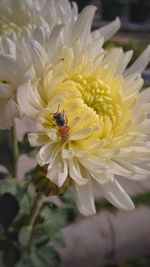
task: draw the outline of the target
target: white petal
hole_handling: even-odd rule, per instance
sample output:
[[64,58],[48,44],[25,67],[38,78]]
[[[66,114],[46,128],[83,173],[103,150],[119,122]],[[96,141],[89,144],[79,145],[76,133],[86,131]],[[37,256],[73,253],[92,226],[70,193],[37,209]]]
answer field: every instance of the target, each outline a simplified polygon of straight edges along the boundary
[[44,144],[48,141],[48,138],[46,134],[44,133],[29,133],[28,135],[28,139],[32,147],[33,145],[33,147],[36,146],[34,147],[40,146]]
[[133,51],[129,51],[125,53],[123,53],[121,61],[119,65],[118,66],[117,72],[118,74],[122,74],[130,61],[132,57],[133,53]]
[[31,57],[29,53],[28,47],[26,43],[24,38],[21,38],[17,43],[16,50],[16,54],[17,62],[19,73],[20,73],[22,77],[23,76],[29,67],[30,65],[31,67]]
[[113,161],[115,162],[120,166],[127,170],[132,172],[134,174],[130,176],[126,176],[131,179],[133,178],[131,177],[135,174],[142,174],[144,175],[149,174],[149,171],[146,170],[135,165],[128,162],[124,160],[117,159]]
[[105,43],[107,40],[108,40],[119,30],[120,26],[120,19],[118,18],[117,17],[114,21],[107,25],[101,28],[100,29],[99,31],[102,37],[103,36],[104,38]]
[[89,183],[85,185],[81,186],[76,185],[76,183],[73,183],[72,187],[73,187],[74,192],[76,200],[79,210],[83,215],[87,216],[94,215],[96,212],[94,202],[94,198],[92,188],[91,182],[89,180]]
[[44,165],[49,163],[51,158],[51,155],[54,150],[56,146],[54,143],[50,142],[48,143],[47,143],[43,146],[42,147],[39,151],[36,157],[37,160],[40,166],[44,166]]
[[115,71],[118,73],[119,69],[119,67],[122,63],[123,59],[124,61],[125,54],[123,52],[122,48],[113,48],[113,50],[112,48],[105,57],[103,63],[106,64],[107,64],[107,63],[112,65],[113,66]]
[[67,160],[62,159],[60,155],[55,159],[55,162],[53,166],[50,170],[48,168],[48,172],[46,176],[54,183],[59,187],[61,187],[64,183],[68,175],[68,165]]
[[26,77],[20,86],[19,86],[17,94],[17,99],[21,109],[25,114],[31,117],[35,117],[39,111],[44,105],[44,103],[41,98],[37,90],[37,88],[35,84],[32,84],[30,78]]
[[5,37],[2,38],[2,43],[4,50],[4,52],[7,54],[11,54],[9,55],[15,56],[15,51],[16,47],[14,42],[9,38]]
[[146,175],[140,174],[136,174],[131,177],[132,180],[135,181],[142,181],[150,178],[150,173]]
[[58,139],[58,131],[56,129],[52,128],[53,129],[48,130],[47,135],[52,141],[56,143]]
[[110,167],[106,165],[108,164],[104,164],[106,163],[100,159],[102,158],[96,157],[92,155],[93,156],[90,156],[82,158],[79,159],[80,163],[86,168],[93,171],[94,170],[99,171],[106,170],[107,166],[108,168]]
[[18,70],[17,68],[15,59],[11,56],[5,55],[0,54],[0,81],[7,81],[5,82],[11,83],[15,86],[16,86],[19,80]]
[[100,185],[99,188],[102,193],[106,199],[116,207],[122,210],[133,210],[134,206],[133,202],[121,186],[115,179],[113,182],[110,182],[106,184]]
[[43,73],[47,59],[47,55],[43,47],[36,41],[32,41],[31,44],[31,54],[34,65],[34,66],[36,73],[39,77],[43,75]]
[[94,40],[87,46],[86,50],[88,51],[88,56],[90,60],[95,60],[98,55],[99,55],[102,50],[103,40],[103,38],[98,38]]
[[142,79],[140,74],[132,74],[130,75],[126,77],[125,76],[123,87],[123,92],[124,96],[129,96],[131,94],[136,93],[142,88],[143,84],[143,79]]
[[96,7],[94,6],[88,6],[83,9],[74,26],[71,35],[71,42],[73,43],[79,39],[80,39],[81,45],[81,47],[86,45],[88,43],[90,31],[91,29],[92,23],[96,9]]
[[72,159],[74,155],[74,151],[70,148],[66,149],[68,148],[62,148],[62,158],[67,159]]
[[13,96],[13,90],[11,85],[10,84],[0,83],[0,98],[5,99],[7,99]]
[[82,176],[79,164],[76,159],[71,159],[68,161],[69,165],[69,173],[71,177],[75,182],[76,183],[79,185],[83,185],[87,183],[88,183],[88,179],[87,178],[89,177],[84,177]]
[[126,176],[124,177],[129,177],[133,175],[134,173],[133,168],[132,171],[130,167],[130,169],[125,168],[127,167],[123,165],[123,164],[115,162],[116,161],[110,160],[108,162],[108,166],[111,170],[111,172],[117,175]]
[[139,73],[143,72],[143,71],[146,67],[150,61],[150,45],[148,45],[148,46],[143,52],[132,65],[128,68],[124,74],[125,74],[125,76],[129,75],[133,73]]
[[103,172],[96,172],[93,170],[94,171],[90,171],[91,176],[100,184],[105,184],[111,181],[111,183],[114,179],[114,175],[111,173],[107,171]]
[[43,46],[45,39],[44,31],[41,27],[37,27],[34,32],[33,35],[33,39],[39,43],[39,44]]
[[48,44],[48,54],[51,59],[57,50],[58,43],[60,39],[61,32],[64,26],[63,24],[59,25],[58,25],[54,27],[51,33]]
[[60,145],[56,145],[55,143],[55,145],[52,152],[51,153],[49,161],[48,170],[48,171],[52,169],[55,163],[55,161],[61,150],[61,146]]

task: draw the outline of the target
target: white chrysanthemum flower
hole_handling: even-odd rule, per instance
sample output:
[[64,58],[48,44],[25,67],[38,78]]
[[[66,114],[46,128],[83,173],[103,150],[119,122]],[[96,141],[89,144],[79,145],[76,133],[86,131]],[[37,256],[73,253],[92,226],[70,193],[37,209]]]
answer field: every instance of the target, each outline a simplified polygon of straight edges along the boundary
[[29,25],[40,25],[43,20],[48,24],[51,29],[55,26],[62,23],[69,23],[73,22],[77,19],[78,13],[77,5],[73,2],[71,6],[71,3],[67,0],[15,0],[0,0],[0,12],[1,16],[0,21],[0,34],[5,34],[10,32],[14,32],[19,33]]
[[[77,21],[67,35],[67,31],[55,31],[51,37],[51,41],[48,47],[43,47],[36,40],[30,43],[29,48],[33,62],[35,71],[35,77],[27,77],[18,90],[18,101],[23,112],[28,115],[35,118],[37,123],[37,133],[33,133],[29,135],[30,144],[41,147],[37,156],[37,160],[40,166],[47,165],[47,177],[59,187],[61,187],[69,176],[72,181],[72,185],[80,212],[87,216],[95,213],[94,199],[93,194],[92,185],[93,181],[106,198],[115,206],[124,210],[131,210],[134,206],[131,200],[117,180],[117,174],[135,180],[141,180],[149,176],[148,165],[150,153],[149,128],[150,121],[147,116],[150,111],[150,89],[139,92],[143,84],[143,80],[140,74],[146,66],[150,59],[150,47],[147,48],[131,67],[125,70],[132,56],[132,51],[125,53],[119,47],[106,52],[101,49],[102,43],[102,39],[98,33],[90,33],[90,29],[94,12],[93,6],[84,9]],[[57,118],[53,115],[59,115]]]
[[28,52],[24,43],[23,40],[18,41],[18,44],[16,41],[13,37],[13,34],[11,39],[7,37],[1,37],[0,40],[0,129],[5,130],[3,129],[8,129],[12,126],[14,122],[14,118],[19,117],[20,117],[22,113],[17,102],[17,90],[21,82],[25,72],[29,69],[30,62],[30,58]]

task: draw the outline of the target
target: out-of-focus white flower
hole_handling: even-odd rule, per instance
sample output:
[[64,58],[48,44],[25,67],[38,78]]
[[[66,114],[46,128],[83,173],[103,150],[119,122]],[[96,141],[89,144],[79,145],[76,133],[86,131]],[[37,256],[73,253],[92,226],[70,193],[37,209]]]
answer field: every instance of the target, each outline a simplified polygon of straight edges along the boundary
[[10,32],[14,32],[19,33],[29,25],[41,25],[43,19],[48,24],[50,28],[52,28],[57,25],[63,23],[72,23],[77,19],[78,13],[77,5],[74,3],[71,4],[68,0],[12,0],[0,0],[0,12],[1,16],[0,21],[0,33],[5,34]]
[[22,112],[21,111],[17,102],[17,96],[16,98],[18,86],[21,82],[24,75],[29,68],[30,64],[30,58],[28,53],[26,49],[25,48],[25,44],[21,40],[17,43],[15,39],[6,37],[1,37],[0,40],[0,129],[8,129],[13,125],[15,116],[16,117],[20,117]]
[[[47,166],[47,177],[53,182],[60,187],[64,184],[68,176],[72,178],[72,185],[80,212],[87,216],[95,213],[94,201],[92,187],[92,182],[96,183],[97,187],[110,202],[117,207],[124,210],[132,210],[134,206],[131,200],[116,179],[117,175],[126,177],[133,180],[141,180],[149,176],[149,167],[148,165],[150,153],[149,130],[150,121],[147,116],[150,111],[150,92],[149,88],[139,93],[143,84],[143,80],[140,74],[149,62],[150,58],[150,46],[145,50],[132,66],[125,70],[132,56],[132,51],[125,53],[119,47],[106,52],[101,49],[103,41],[99,32],[93,33],[90,32],[91,25],[95,9],[92,7],[87,7],[82,12],[71,31],[56,28],[51,35],[51,42],[49,42],[48,47],[42,46],[37,40],[30,42],[29,48],[34,66],[35,75],[33,79],[27,78],[18,90],[18,101],[23,112],[28,115],[35,118],[37,125],[37,133],[31,133],[29,136],[30,143],[34,146],[42,146],[37,156],[37,160],[40,166]],[[59,120],[53,117],[59,111]],[[60,116],[63,121],[64,125],[59,125]],[[106,40],[109,31],[104,31]]]

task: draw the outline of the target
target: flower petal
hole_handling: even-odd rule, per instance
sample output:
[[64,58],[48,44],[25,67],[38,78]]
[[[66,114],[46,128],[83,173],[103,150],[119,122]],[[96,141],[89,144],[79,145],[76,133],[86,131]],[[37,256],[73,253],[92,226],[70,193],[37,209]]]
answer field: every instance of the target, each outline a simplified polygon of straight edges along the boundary
[[48,139],[47,135],[44,133],[29,133],[28,136],[29,144],[30,142],[31,146],[35,147],[40,146],[46,143],[47,143]]
[[105,42],[111,38],[119,29],[121,24],[120,23],[120,19],[118,18],[117,17],[114,21],[105,26],[101,28],[100,29],[99,31],[102,37],[104,37],[104,42]]
[[60,25],[55,26],[52,31],[49,39],[48,54],[51,59],[53,57],[56,52],[57,54],[58,45],[60,42],[59,43],[61,36],[61,32],[64,26],[64,24],[60,24]]
[[2,44],[4,51],[4,53],[14,56],[15,54],[15,48],[16,50],[15,44],[11,39],[7,37],[3,37],[2,40]]
[[43,73],[44,69],[47,59],[47,55],[44,49],[38,42],[33,40],[30,44],[31,54],[34,65],[35,70],[38,77],[41,77]]
[[124,74],[125,74],[125,76],[135,73],[139,73],[143,72],[143,71],[146,67],[150,61],[150,45],[148,45],[148,46],[143,52],[131,66],[126,70]]
[[[88,6],[84,8],[80,14],[80,15],[77,20],[72,30],[71,37],[71,42],[72,44],[79,39],[80,39],[80,43],[81,47],[85,45],[89,42],[89,36],[91,28],[94,15],[97,8],[94,6]],[[86,20],[86,24],[85,22]]]
[[54,150],[56,146],[53,142],[49,142],[47,143],[43,146],[42,147],[39,151],[36,157],[37,161],[40,166],[43,166],[49,163],[51,158],[51,155]]
[[91,181],[89,181],[89,183],[85,185],[81,186],[79,186],[75,183],[72,185],[76,200],[78,207],[81,213],[86,216],[94,215],[96,212],[94,202],[94,198],[92,188]]
[[8,99],[12,97],[13,95],[13,89],[11,85],[10,84],[0,83],[0,98],[3,99]]
[[102,172],[98,171],[100,172],[96,172],[95,170],[91,171],[90,172],[91,176],[100,184],[105,184],[111,181],[111,183],[114,179],[114,175],[108,171]]
[[84,177],[82,176],[79,164],[76,159],[71,159],[68,161],[69,165],[69,173],[71,177],[74,181],[76,183],[79,185],[83,185],[87,183],[88,183],[88,179],[87,178],[89,177]]
[[37,89],[36,85],[32,84],[30,78],[26,77],[20,86],[19,86],[17,94],[17,99],[20,106],[23,112],[27,115],[31,117],[35,117],[39,111],[43,106],[44,104],[37,90]]
[[61,187],[65,181],[68,175],[68,165],[67,160],[61,158],[60,154],[55,160],[55,163],[51,169],[48,169],[48,172],[46,176],[54,183],[59,187]]
[[133,210],[134,206],[133,202],[121,186],[115,179],[113,182],[110,182],[99,186],[98,184],[100,190],[106,199],[112,204],[116,207],[122,210]]
[[41,28],[43,27],[37,27],[34,32],[33,35],[33,39],[39,43],[40,45],[44,45],[45,38],[45,34],[44,29]]
[[20,77],[19,76],[17,67],[15,59],[12,56],[8,55],[4,55],[0,54],[0,81],[4,81],[8,83],[10,83],[14,85],[14,87],[16,87],[18,83]]

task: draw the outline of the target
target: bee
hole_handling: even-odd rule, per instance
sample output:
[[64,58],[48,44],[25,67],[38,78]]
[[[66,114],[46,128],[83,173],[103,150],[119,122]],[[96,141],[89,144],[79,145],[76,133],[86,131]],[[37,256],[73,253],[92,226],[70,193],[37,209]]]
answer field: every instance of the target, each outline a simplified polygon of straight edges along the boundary
[[53,120],[55,123],[55,124],[59,129],[59,134],[61,138],[62,141],[67,141],[69,138],[70,127],[66,124],[68,124],[68,120],[66,116],[65,117],[64,109],[61,113],[60,111],[59,113],[60,105],[58,105],[58,108],[56,112],[54,113],[53,114]]

